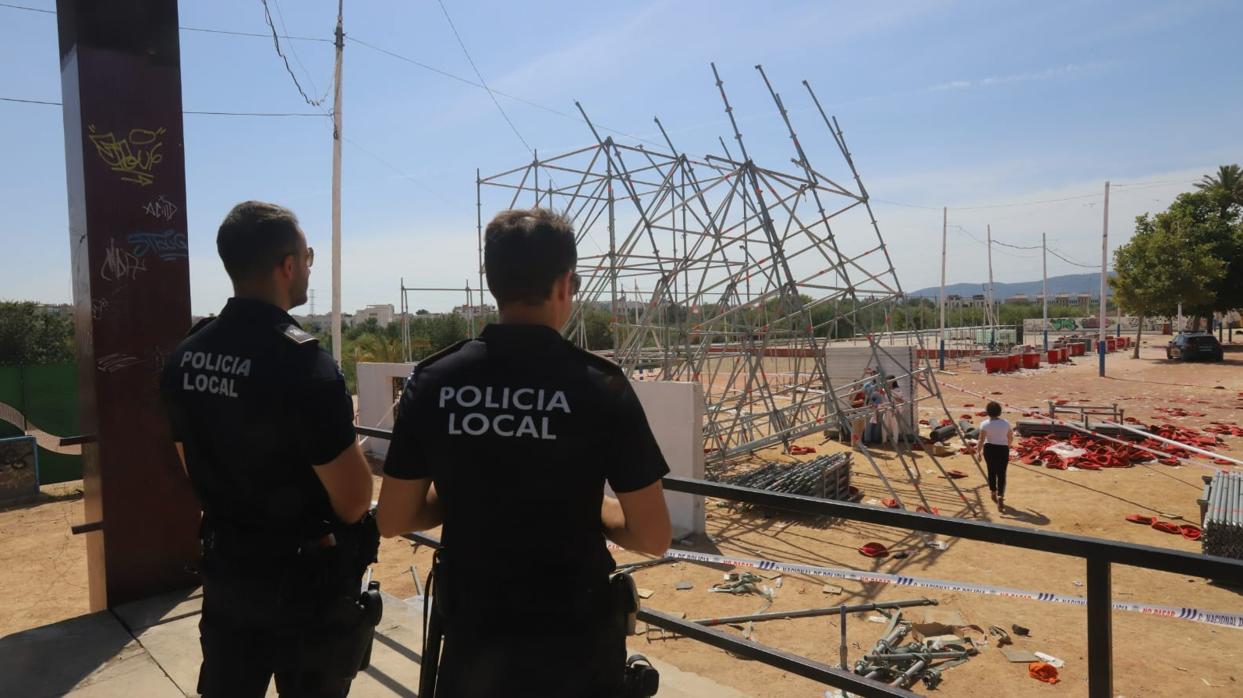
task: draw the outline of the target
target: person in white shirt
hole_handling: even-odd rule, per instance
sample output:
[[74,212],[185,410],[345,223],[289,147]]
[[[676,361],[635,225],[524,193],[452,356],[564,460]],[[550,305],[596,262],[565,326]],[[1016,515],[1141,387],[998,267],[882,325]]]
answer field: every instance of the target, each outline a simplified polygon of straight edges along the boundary
[[997,503],[999,511],[1005,509],[1004,501],[1006,485],[1006,477],[1010,448],[1014,437],[1012,425],[1000,417],[1002,409],[998,402],[990,401],[986,407],[987,418],[981,423],[979,430],[983,453],[987,467],[988,483],[991,498]]

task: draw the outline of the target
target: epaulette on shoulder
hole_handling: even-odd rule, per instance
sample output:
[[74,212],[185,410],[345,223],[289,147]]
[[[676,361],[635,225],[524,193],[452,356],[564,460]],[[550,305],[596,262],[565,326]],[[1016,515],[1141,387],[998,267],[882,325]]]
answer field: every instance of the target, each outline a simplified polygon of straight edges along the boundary
[[195,334],[216,319],[216,316],[208,316],[201,319],[192,325],[186,336],[190,336]]
[[313,346],[318,344],[318,338],[294,324],[280,324],[275,327],[276,331],[289,341],[300,346],[311,345]]
[[594,367],[604,372],[624,377],[626,372],[616,363],[596,353],[573,344],[571,344],[575,350],[581,353],[588,361]]
[[461,349],[464,345],[471,341],[471,339],[464,339],[424,358],[416,362],[416,369],[425,367],[430,365],[441,359],[454,353]]

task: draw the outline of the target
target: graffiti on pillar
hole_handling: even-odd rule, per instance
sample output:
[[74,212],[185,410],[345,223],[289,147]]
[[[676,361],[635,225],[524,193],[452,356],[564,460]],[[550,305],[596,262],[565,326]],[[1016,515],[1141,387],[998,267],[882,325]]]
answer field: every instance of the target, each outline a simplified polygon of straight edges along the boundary
[[114,373],[121,370],[142,362],[139,358],[135,356],[119,353],[114,353],[104,356],[97,360],[97,367],[100,371],[108,373]]
[[133,128],[122,138],[118,138],[113,132],[99,133],[93,124],[88,126],[88,136],[98,155],[111,170],[120,174],[122,181],[135,183],[144,187],[152,184],[155,180],[154,168],[163,160],[160,151],[166,130],[162,127],[153,130],[141,128]]
[[144,205],[143,209],[146,214],[167,222],[171,221],[180,208],[161,194],[155,199]]
[[147,271],[145,264],[141,256],[116,245],[114,237],[105,250],[104,260],[100,272],[100,277],[107,281],[133,280],[137,278],[138,273]]
[[131,251],[133,255],[139,258],[144,258],[150,253],[154,253],[163,261],[170,261],[178,259],[186,259],[188,255],[187,239],[186,234],[171,229],[158,233],[137,232],[129,235],[128,240],[132,247]]
[[97,298],[92,300],[91,314],[94,320],[99,320],[110,305],[108,298]]

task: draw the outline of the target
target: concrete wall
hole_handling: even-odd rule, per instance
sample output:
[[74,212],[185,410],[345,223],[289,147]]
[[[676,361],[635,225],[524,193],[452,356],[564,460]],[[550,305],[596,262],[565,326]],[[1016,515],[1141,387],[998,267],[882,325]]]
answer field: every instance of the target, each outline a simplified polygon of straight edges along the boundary
[[[913,346],[882,346],[874,355],[871,347],[845,347],[833,345],[825,349],[829,378],[833,385],[835,393],[844,398],[844,404],[849,405],[850,397],[860,388],[846,386],[857,383],[864,376],[867,369],[874,369],[885,374],[899,376],[899,394],[906,402],[906,409],[901,411],[901,431],[916,433],[916,417],[913,396],[916,385],[910,374],[915,363]],[[875,361],[878,356],[881,363],[879,367]]]
[[[646,414],[649,424],[673,475],[687,478],[704,479],[703,431],[705,412],[702,383],[631,381]],[[674,538],[679,539],[691,534],[703,534],[705,519],[703,497],[667,492],[665,496],[670,511]]]
[[[694,383],[632,381],[653,432],[673,475],[702,479],[704,474],[703,431],[705,409],[702,384]],[[357,367],[359,424],[390,429],[393,423],[393,406],[414,365],[402,363],[359,363]],[[704,498],[677,493],[667,493],[666,497],[670,510],[675,539],[704,532]],[[388,440],[367,437],[362,445],[366,452],[380,458],[387,454]]]
[[[391,429],[393,425],[394,407],[400,396],[400,392],[414,367],[414,363],[361,363],[357,363],[358,406],[358,424],[364,426]],[[388,440],[364,437],[362,443],[364,451],[378,458],[382,458],[387,454]]]

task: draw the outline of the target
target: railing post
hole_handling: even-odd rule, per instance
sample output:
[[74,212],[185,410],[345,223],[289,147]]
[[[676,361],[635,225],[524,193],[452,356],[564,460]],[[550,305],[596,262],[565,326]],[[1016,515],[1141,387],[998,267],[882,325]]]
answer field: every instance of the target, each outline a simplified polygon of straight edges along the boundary
[[1111,565],[1108,560],[1087,558],[1087,597],[1089,696],[1093,698],[1112,698],[1112,622]]

